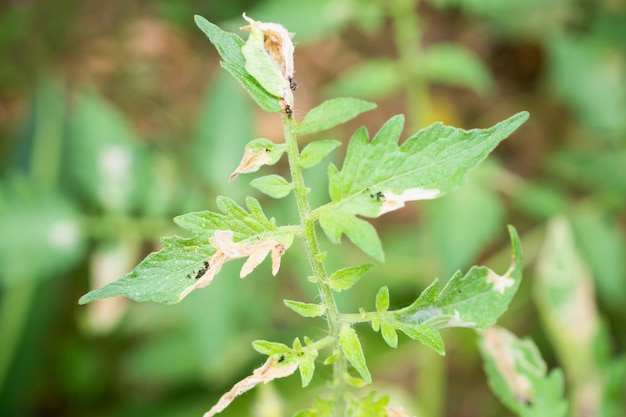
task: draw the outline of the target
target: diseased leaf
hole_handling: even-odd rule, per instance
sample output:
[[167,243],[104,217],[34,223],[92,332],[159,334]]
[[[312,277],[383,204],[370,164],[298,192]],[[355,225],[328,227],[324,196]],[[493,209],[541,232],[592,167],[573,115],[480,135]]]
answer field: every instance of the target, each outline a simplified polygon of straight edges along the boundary
[[341,141],[331,140],[318,140],[308,144],[301,152],[299,162],[303,168],[310,168],[316,165],[334,149],[341,145]]
[[285,144],[276,144],[265,138],[259,138],[249,142],[245,147],[243,156],[239,165],[231,175],[228,180],[232,182],[239,174],[255,172],[265,165],[274,165],[280,158],[285,150]]
[[317,317],[321,316],[325,313],[325,309],[324,305],[306,303],[289,300],[284,300],[284,304],[295,312],[304,317]]
[[194,289],[209,285],[224,263],[230,260],[240,258],[248,258],[241,270],[240,276],[245,277],[271,253],[273,275],[278,272],[282,255],[291,244],[294,232],[276,226],[273,220],[268,220],[256,199],[250,197],[246,198],[248,212],[228,198],[218,196],[217,203],[222,214],[207,211],[186,214],[175,218],[176,223],[191,232],[194,236],[190,238],[170,237],[162,239],[163,249],[149,255],[130,273],[108,285],[90,292],[79,299],[79,303],[83,304],[102,298],[117,296],[125,296],[137,301],[152,301],[164,303],[174,303],[179,301]]
[[277,199],[287,196],[293,188],[293,183],[289,183],[286,179],[278,175],[274,174],[270,175],[259,177],[251,181],[250,185],[271,197]]
[[217,404],[204,414],[204,417],[211,417],[222,411],[238,396],[250,390],[260,383],[267,383],[278,378],[283,378],[294,373],[298,366],[298,362],[288,363],[280,362],[269,358],[261,367],[254,370],[253,374],[240,381],[232,387],[232,389],[221,397]]
[[359,99],[351,98],[334,98],[326,101],[309,111],[304,118],[298,125],[295,130],[296,135],[304,135],[323,131],[344,123],[356,117],[361,113],[374,109],[377,105]]
[[373,264],[365,264],[360,266],[340,269],[332,274],[329,278],[329,282],[328,283],[334,291],[339,292],[350,288],[363,277],[362,276],[374,266]]
[[510,226],[509,230],[513,251],[512,261],[508,270],[502,276],[486,267],[472,267],[466,275],[462,276],[460,272],[456,273],[444,287],[439,291],[440,286],[437,281],[425,290],[423,294],[411,305],[405,308],[390,312],[385,317],[388,321],[391,315],[396,326],[406,333],[407,326],[414,326],[423,325],[435,328],[452,327],[466,327],[484,329],[490,327],[507,308],[521,281],[522,263],[522,256],[519,238],[514,228]]
[[[403,128],[404,116],[394,116],[383,126],[370,142],[365,128],[357,130],[350,141],[341,171],[331,164],[329,168],[329,193],[332,201],[316,210],[322,228],[333,242],[338,243],[341,235],[345,234],[361,249],[372,256],[381,256],[382,252],[374,254],[377,249],[372,246],[372,240],[359,239],[358,233],[365,234],[366,226],[352,219],[361,216],[373,218],[402,207],[408,201],[437,198],[457,187],[463,182],[468,171],[484,160],[497,144],[516,130],[528,117],[528,112],[521,112],[488,129],[475,129],[467,131],[437,123],[419,131],[398,147],[398,141]],[[376,231],[367,231],[369,237]],[[356,240],[351,238],[357,233]]]
[[358,337],[355,330],[348,326],[343,326],[340,331],[340,344],[343,352],[347,359],[358,372],[365,381],[369,384],[372,382],[371,375],[367,367],[364,354]]
[[543,416],[558,417],[563,417],[567,415],[568,405],[563,397],[564,385],[564,377],[560,369],[555,370],[548,374],[546,365],[534,343],[528,339],[522,341],[506,330],[498,327],[492,327],[481,334],[479,346],[489,384],[492,390],[510,410],[523,417]]
[[224,31],[201,16],[196,15],[194,18],[196,24],[205,34],[216,48],[222,60],[221,65],[228,71],[241,83],[244,88],[263,110],[270,112],[280,112],[281,108],[276,97],[271,94],[264,88],[260,85],[258,81],[247,72],[245,68],[246,62],[241,49],[245,42],[236,34]]

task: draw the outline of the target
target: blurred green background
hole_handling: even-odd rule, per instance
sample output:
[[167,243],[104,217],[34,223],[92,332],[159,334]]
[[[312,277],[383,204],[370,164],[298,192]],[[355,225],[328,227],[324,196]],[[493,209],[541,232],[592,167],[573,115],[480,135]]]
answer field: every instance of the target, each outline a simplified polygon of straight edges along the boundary
[[[227,390],[264,360],[249,345],[260,338],[291,344],[295,336],[324,334],[323,323],[300,319],[281,304],[283,298],[313,301],[316,289],[305,279],[308,273],[302,248],[297,244],[288,252],[279,277],[271,278],[267,264],[242,281],[237,278],[238,262],[227,265],[213,284],[173,306],[133,303],[118,298],[78,307],[79,296],[130,271],[148,252],[158,249],[160,236],[180,233],[170,219],[180,213],[215,208],[215,197],[223,193],[241,203],[246,194],[256,195],[280,224],[297,222],[294,202],[287,199],[278,203],[260,195],[247,184],[252,175],[227,183],[248,141],[259,136],[281,141],[280,116],[263,114],[219,65],[216,52],[192,21],[197,13],[229,30],[238,31],[243,10],[257,20],[280,22],[296,35],[296,119],[326,98],[347,95],[376,101],[380,107],[322,138],[346,140],[361,123],[374,132],[392,115],[405,112],[411,132],[438,120],[463,128],[486,127],[521,110],[529,110],[532,118],[494,153],[462,188],[439,200],[414,204],[377,222],[388,259],[339,300],[344,311],[372,307],[375,293],[382,284],[390,286],[393,308],[407,305],[436,275],[445,280],[455,271],[481,262],[502,271],[510,256],[505,225],[514,224],[522,235],[526,261],[525,280],[515,301],[500,323],[535,340],[550,367],[564,367],[574,415],[613,416],[625,415],[626,341],[626,3],[619,0],[315,0],[151,1],[5,0],[0,7],[0,416],[200,416]],[[359,328],[377,392],[393,394],[393,399],[417,416],[509,416],[488,389],[471,331],[445,332],[447,355],[443,360],[406,338],[392,351],[367,328]],[[263,386],[239,399],[223,415],[283,416],[310,405],[330,372],[320,365],[312,389],[302,390],[296,377]],[[324,241],[331,270],[370,261],[350,244],[337,248]],[[327,200],[325,164],[306,173],[314,206]],[[547,226],[557,215],[559,226],[543,244]],[[574,272],[553,278],[550,274],[568,267]],[[591,322],[593,331],[578,338],[580,329]],[[584,391],[588,379],[602,389]],[[332,160],[340,165],[341,151]]]

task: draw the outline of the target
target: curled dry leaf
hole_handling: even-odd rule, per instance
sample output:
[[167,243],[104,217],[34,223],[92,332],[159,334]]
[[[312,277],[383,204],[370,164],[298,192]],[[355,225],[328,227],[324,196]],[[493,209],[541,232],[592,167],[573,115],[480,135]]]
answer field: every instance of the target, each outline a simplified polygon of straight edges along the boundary
[[199,277],[195,283],[184,290],[180,296],[181,300],[192,291],[209,285],[220,270],[225,262],[235,259],[248,257],[240,272],[240,277],[243,278],[251,273],[267,256],[271,251],[272,265],[272,274],[275,275],[279,272],[281,258],[286,249],[285,245],[274,238],[270,238],[259,240],[254,243],[233,241],[233,232],[229,230],[216,230],[213,235],[209,240],[210,244],[218,250],[208,261],[208,266],[203,275]]
[[298,362],[290,363],[279,362],[269,358],[261,367],[254,370],[253,374],[240,381],[232,387],[232,389],[221,397],[216,405],[211,408],[203,417],[211,417],[222,411],[238,396],[250,390],[260,383],[267,383],[275,379],[285,377],[293,374],[298,367]]
[[270,164],[272,162],[269,153],[268,149],[263,149],[257,152],[253,152],[253,151],[249,149],[245,149],[244,154],[240,163],[233,173],[230,175],[229,180],[231,182],[236,179],[239,174],[246,173],[256,172],[264,165]]

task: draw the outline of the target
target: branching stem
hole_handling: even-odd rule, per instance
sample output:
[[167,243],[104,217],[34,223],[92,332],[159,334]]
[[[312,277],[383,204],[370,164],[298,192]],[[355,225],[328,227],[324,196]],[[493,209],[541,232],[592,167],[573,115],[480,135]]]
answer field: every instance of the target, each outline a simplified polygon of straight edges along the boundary
[[341,324],[340,314],[331,288],[327,283],[328,277],[323,260],[325,255],[320,251],[319,244],[315,228],[315,220],[310,207],[301,167],[299,160],[300,155],[296,136],[294,132],[296,123],[293,118],[283,115],[284,133],[291,175],[293,183],[302,230],[302,236],[307,254],[318,288],[322,303],[326,308],[326,316],[330,335],[333,339],[333,351],[338,354],[337,360],[333,363],[334,367],[333,374],[334,383],[337,395],[338,403],[343,404],[343,397],[342,392],[345,388],[344,376],[347,369],[347,360],[341,352],[339,341],[339,335]]

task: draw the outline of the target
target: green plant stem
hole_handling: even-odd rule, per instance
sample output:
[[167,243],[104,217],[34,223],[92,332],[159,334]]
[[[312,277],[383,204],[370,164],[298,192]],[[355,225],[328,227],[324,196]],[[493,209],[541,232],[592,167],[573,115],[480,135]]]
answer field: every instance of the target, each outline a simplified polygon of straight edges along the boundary
[[422,33],[419,19],[415,11],[419,0],[392,0],[389,4],[389,12],[392,22],[394,41],[399,57],[399,63],[401,71],[407,77],[405,85],[407,116],[410,131],[416,131],[428,124],[430,107],[427,85],[423,71],[418,70],[418,65],[424,65],[425,61],[421,44]]
[[[327,321],[330,335],[333,339],[335,353],[341,352],[339,333],[341,327],[340,314],[331,287],[327,284],[328,276],[323,261],[324,255],[320,250],[315,228],[315,219],[312,214],[308,199],[308,191],[304,183],[304,179],[299,161],[300,154],[294,129],[296,124],[294,119],[283,115],[284,132],[291,175],[293,183],[302,230],[302,236],[307,254],[318,288],[321,300],[325,307]],[[346,388],[344,378],[347,367],[346,358],[340,353],[333,365],[333,376],[338,408],[344,408],[343,392]],[[344,410],[339,410],[342,415]]]

